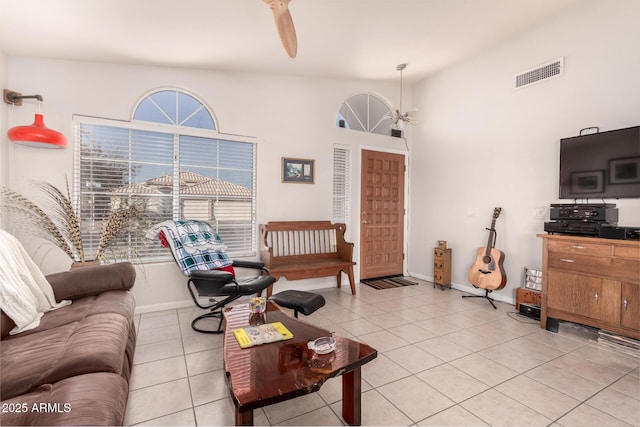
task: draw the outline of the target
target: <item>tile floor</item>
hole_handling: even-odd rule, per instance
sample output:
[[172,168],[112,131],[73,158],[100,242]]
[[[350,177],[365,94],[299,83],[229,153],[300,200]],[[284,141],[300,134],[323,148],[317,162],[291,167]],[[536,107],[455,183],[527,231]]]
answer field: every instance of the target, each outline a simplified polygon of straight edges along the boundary
[[[530,319],[516,315],[514,306],[498,302],[496,311],[482,298],[461,299],[461,291],[434,289],[430,283],[422,282],[418,285],[387,290],[376,290],[364,285],[358,285],[358,294],[353,297],[347,289],[325,289],[318,291],[328,300],[324,308],[303,319],[342,335],[366,342],[378,350],[378,358],[363,367],[362,425],[412,426],[640,426],[640,357],[600,344],[578,329],[563,326],[558,334],[545,331]],[[145,314],[137,317],[138,338],[125,421],[126,425],[172,425],[176,426],[233,425],[233,409],[224,380],[221,336],[195,333],[189,324],[199,311],[190,308]],[[256,425],[341,425],[341,380],[332,378],[317,393],[257,410],[254,415]]]

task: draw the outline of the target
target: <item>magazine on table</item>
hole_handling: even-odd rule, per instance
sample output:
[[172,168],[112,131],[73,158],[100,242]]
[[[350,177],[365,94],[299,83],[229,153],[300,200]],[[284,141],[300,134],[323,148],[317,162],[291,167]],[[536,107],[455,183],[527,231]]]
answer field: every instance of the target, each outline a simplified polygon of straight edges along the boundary
[[240,328],[234,329],[233,333],[237,341],[241,348],[247,348],[257,345],[286,340],[293,338],[293,334],[280,322],[275,322],[266,324],[253,326],[248,326]]

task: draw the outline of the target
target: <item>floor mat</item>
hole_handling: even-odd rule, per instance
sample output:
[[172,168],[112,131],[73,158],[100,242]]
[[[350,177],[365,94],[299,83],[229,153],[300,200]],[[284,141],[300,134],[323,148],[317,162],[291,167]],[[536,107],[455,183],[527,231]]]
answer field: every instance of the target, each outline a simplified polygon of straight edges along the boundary
[[369,286],[375,289],[386,289],[399,287],[406,286],[416,285],[419,283],[406,277],[399,275],[400,276],[383,277],[361,280],[361,283]]

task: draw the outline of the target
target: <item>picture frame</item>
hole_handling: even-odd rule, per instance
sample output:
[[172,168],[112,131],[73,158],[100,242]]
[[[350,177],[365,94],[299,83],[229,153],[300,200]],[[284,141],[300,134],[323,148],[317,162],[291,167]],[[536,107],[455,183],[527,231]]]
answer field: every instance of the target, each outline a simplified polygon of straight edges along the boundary
[[609,184],[623,184],[640,183],[640,157],[631,157],[629,158],[625,158],[609,159]]
[[445,249],[447,249],[447,241],[442,240],[438,240],[438,248]]
[[581,193],[599,193],[604,191],[604,170],[596,170],[592,171],[584,171],[571,173],[571,185],[572,193],[578,194]]
[[282,183],[300,183],[313,184],[315,175],[315,160],[311,159],[288,158],[282,157]]

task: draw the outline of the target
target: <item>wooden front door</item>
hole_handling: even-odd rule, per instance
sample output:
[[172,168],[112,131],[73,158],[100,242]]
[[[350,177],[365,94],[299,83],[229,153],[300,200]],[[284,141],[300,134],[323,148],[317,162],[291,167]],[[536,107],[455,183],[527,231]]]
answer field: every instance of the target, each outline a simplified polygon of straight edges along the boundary
[[388,153],[366,150],[362,150],[361,191],[361,229],[360,278],[363,279],[403,274],[404,246],[404,193],[405,157],[401,154]]

